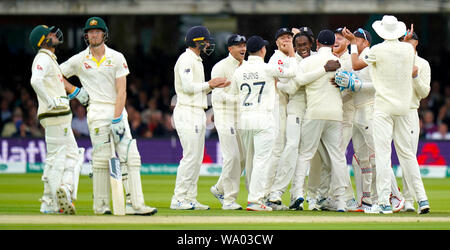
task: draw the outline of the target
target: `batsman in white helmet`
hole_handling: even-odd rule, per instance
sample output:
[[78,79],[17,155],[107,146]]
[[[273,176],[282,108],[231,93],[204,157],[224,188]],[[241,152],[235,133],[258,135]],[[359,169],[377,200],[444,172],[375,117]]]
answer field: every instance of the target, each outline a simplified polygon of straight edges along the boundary
[[187,46],[186,51],[179,56],[174,68],[175,89],[177,96],[177,102],[174,110],[173,117],[175,125],[183,150],[183,157],[178,168],[174,192],[171,202],[170,208],[177,210],[208,210],[210,206],[199,203],[197,199],[197,184],[204,153],[205,134],[206,124],[206,115],[204,109],[207,109],[207,94],[213,89],[219,87],[226,87],[231,83],[224,77],[216,77],[207,82],[205,80],[204,70],[201,55],[203,53],[210,55],[214,50],[215,45],[212,40],[209,30],[203,26],[194,26],[189,29],[186,35],[185,40]]
[[[210,190],[215,197],[222,203],[222,209],[227,210],[241,210],[242,206],[236,203],[240,185],[240,177],[245,165],[245,161],[242,149],[242,144],[237,129],[238,108],[235,100],[227,98],[230,86],[223,88],[215,88],[212,92],[212,103],[214,111],[214,121],[218,134],[223,160],[222,172],[216,185],[212,186]],[[229,55],[220,61],[212,68],[211,77],[224,77],[231,79],[236,69],[246,61],[244,61],[246,50],[246,37],[238,34],[233,34],[228,39],[227,44]]]
[[[70,99],[83,97],[82,105],[87,105],[87,117],[91,141],[93,148],[92,157],[93,179],[93,190],[94,196],[93,209],[95,214],[111,214],[110,204],[111,196],[109,177],[109,161],[111,154],[110,143],[115,143],[116,152],[120,160],[123,175],[123,179],[126,195],[126,214],[151,215],[157,212],[156,208],[146,206],[142,189],[140,173],[141,161],[136,142],[131,135],[125,106],[126,98],[126,77],[129,73],[128,65],[122,53],[114,50],[105,45],[108,35],[108,29],[103,19],[99,17],[91,17],[86,22],[84,28],[84,38],[88,46],[85,50],[73,56],[61,65],[62,74],[68,78],[75,75],[79,78],[83,88],[78,88],[65,81]],[[109,136],[112,132],[114,142],[110,141]]]
[[37,95],[38,103],[38,118],[45,131],[45,137],[47,153],[42,180],[44,183],[44,193],[41,202],[40,213],[56,213],[75,214],[75,207],[72,202],[76,199],[77,188],[80,169],[84,159],[84,148],[78,148],[71,126],[72,116],[67,95],[63,83],[63,75],[60,70],[55,53],[55,47],[63,42],[63,35],[61,31],[53,26],[49,27],[45,25],[38,25],[32,31],[29,37],[29,41],[32,47],[37,53],[34,59],[31,70],[32,71],[31,84]]

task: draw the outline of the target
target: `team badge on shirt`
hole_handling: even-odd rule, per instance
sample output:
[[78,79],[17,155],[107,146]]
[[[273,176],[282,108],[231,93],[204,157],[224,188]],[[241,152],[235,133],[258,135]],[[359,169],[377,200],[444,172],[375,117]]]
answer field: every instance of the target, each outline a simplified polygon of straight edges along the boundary
[[84,65],[85,69],[89,69],[92,68],[89,64],[85,62]]
[[38,64],[36,68],[38,69],[36,70],[41,70],[42,72],[43,68]]
[[184,72],[187,74],[190,73],[190,69],[188,68],[187,70],[186,68]]
[[123,67],[126,69],[129,67],[125,64],[127,63],[123,63]]
[[282,60],[278,60],[278,65],[283,65],[283,64]]

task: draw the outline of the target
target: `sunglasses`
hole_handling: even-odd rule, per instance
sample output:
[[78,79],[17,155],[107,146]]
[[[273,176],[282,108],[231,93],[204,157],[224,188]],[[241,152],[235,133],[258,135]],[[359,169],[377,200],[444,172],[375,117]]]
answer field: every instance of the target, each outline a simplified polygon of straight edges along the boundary
[[246,42],[246,38],[245,36],[237,35],[232,41],[231,43],[234,44],[244,43]]
[[366,41],[367,40],[368,41],[367,37],[363,29],[362,28],[358,28],[357,30],[358,32],[363,34]]

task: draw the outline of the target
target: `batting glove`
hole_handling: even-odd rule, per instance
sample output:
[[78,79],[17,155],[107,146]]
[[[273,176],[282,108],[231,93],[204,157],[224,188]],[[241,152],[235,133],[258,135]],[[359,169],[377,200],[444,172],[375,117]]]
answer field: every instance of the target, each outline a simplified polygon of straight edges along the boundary
[[346,71],[337,71],[335,74],[335,82],[339,87],[344,88],[344,89],[349,87],[349,85],[350,73]]
[[83,106],[86,106],[88,104],[89,100],[89,96],[87,92],[84,88],[80,88],[76,87],[75,88],[68,96],[70,100],[77,98]]
[[69,99],[65,97],[54,97],[48,105],[48,109],[51,110],[61,110],[69,108]]
[[110,126],[113,137],[115,143],[117,143],[121,141],[124,135],[125,131],[125,125],[123,119],[122,120],[123,116],[121,113],[121,116],[112,120],[111,126]]

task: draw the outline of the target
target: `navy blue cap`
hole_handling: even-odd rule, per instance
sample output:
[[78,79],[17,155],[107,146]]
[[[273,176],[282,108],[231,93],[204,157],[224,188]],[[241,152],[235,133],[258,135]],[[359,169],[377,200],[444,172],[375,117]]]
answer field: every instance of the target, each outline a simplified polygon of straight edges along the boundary
[[335,42],[335,34],[333,31],[326,29],[321,31],[320,31],[318,35],[317,41],[321,44],[326,45],[333,45]]
[[290,29],[286,28],[281,28],[276,32],[275,39],[275,40],[282,35],[286,34],[290,34],[292,36],[294,35],[292,31]]
[[191,27],[187,32],[185,39],[186,44],[189,46],[195,44],[196,41],[208,41],[212,40],[212,38],[209,31],[206,27],[202,26],[193,26],[195,27]]
[[300,33],[305,34],[307,34],[309,36],[314,37],[314,35],[312,29],[309,27],[305,26],[300,28],[299,27]]
[[251,36],[247,41],[247,51],[250,53],[254,53],[262,49],[263,47],[268,45],[269,43],[268,41],[259,36]]
[[242,43],[246,43],[246,37],[238,34],[233,34],[228,38],[227,42],[227,46],[229,47],[235,45],[241,44]]

